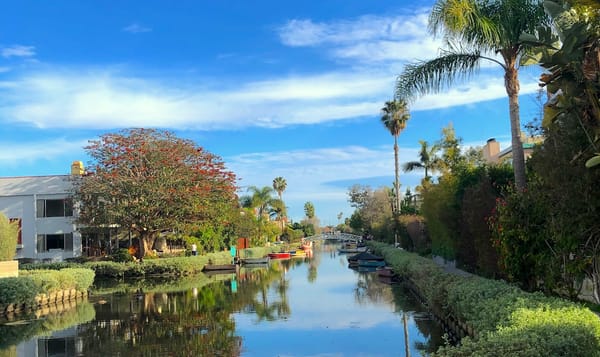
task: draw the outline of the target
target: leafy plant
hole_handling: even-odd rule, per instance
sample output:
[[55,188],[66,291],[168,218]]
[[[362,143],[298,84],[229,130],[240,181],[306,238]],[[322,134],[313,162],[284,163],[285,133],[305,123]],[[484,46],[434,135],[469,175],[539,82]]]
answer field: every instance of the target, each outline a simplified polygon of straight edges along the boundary
[[18,232],[19,228],[17,222],[10,222],[6,216],[0,212],[0,261],[8,261],[13,259],[15,255],[17,242]]

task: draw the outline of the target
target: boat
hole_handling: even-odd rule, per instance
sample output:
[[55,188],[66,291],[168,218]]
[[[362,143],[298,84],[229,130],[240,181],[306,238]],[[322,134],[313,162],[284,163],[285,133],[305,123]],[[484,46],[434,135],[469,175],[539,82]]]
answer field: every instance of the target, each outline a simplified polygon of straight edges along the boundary
[[289,252],[278,252],[274,253],[269,253],[268,256],[271,259],[287,259],[291,258],[291,253]]
[[378,268],[377,271],[379,277],[386,278],[391,278],[395,275],[392,269],[390,268],[384,267],[382,268]]
[[382,267],[386,264],[384,260],[378,260],[364,259],[360,259],[357,261],[357,265],[360,267],[373,267],[377,268],[378,267]]
[[378,261],[384,264],[380,265],[373,265],[376,266],[384,266],[385,264],[384,258],[367,252],[362,252],[352,256],[350,256],[347,258],[350,265],[353,266],[360,266],[359,261],[363,261],[363,263],[369,261]]
[[359,253],[368,251],[366,246],[364,247],[351,247],[345,248],[343,247],[338,249],[338,252],[341,253]]
[[235,271],[237,266],[236,264],[206,264],[203,269],[202,271],[205,272],[209,271],[212,272],[221,271],[226,272]]
[[241,261],[242,265],[264,264],[267,264],[270,260],[269,256],[264,256],[266,257],[254,258],[242,258]]
[[306,252],[304,250],[300,249],[301,250],[291,251],[290,252],[291,256],[294,257],[304,257],[306,256]]

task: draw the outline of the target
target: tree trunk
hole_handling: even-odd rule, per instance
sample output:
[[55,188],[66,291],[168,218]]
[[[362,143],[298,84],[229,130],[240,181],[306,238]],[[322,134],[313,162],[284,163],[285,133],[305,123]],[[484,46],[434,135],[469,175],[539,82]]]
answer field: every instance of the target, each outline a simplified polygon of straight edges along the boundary
[[141,231],[139,233],[139,247],[137,251],[137,258],[140,259],[146,256],[149,251],[151,251],[155,240],[156,236],[155,232]]
[[395,168],[395,180],[396,202],[396,213],[399,214],[401,213],[401,208],[400,201],[401,203],[399,188],[400,190],[399,181],[399,156],[398,152],[399,150],[397,141],[398,135],[394,136],[394,146]]
[[525,190],[527,186],[526,177],[524,152],[521,137],[520,117],[519,106],[519,98],[518,98],[520,87],[518,77],[518,71],[515,66],[516,60],[515,60],[508,63],[505,73],[505,86],[509,101],[509,112],[511,129],[512,147],[512,158],[515,181],[515,185],[517,190],[521,191]]
[[404,329],[405,349],[405,355],[406,357],[410,357],[410,346],[409,342],[408,323],[406,313],[407,312],[403,312],[403,325]]

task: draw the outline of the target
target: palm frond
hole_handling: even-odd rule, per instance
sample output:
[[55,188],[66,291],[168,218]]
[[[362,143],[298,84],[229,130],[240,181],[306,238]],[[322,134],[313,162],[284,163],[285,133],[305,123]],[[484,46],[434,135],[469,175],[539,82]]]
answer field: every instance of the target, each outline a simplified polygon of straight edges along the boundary
[[454,42],[468,43],[480,49],[487,49],[494,48],[500,39],[500,35],[497,23],[488,17],[486,11],[486,2],[474,0],[440,0],[434,6],[429,18],[429,29],[435,35],[442,34],[447,41]]
[[416,169],[420,169],[424,168],[424,165],[420,162],[414,161],[410,161],[412,162],[408,162],[404,163],[403,167],[403,171],[406,172],[411,172],[415,170]]
[[396,96],[403,98],[412,98],[430,93],[439,92],[449,87],[458,80],[464,80],[479,69],[479,61],[483,58],[478,50],[470,53],[465,53],[445,52],[439,57],[432,60],[418,62],[414,64],[407,65],[404,70],[397,79],[396,88]]

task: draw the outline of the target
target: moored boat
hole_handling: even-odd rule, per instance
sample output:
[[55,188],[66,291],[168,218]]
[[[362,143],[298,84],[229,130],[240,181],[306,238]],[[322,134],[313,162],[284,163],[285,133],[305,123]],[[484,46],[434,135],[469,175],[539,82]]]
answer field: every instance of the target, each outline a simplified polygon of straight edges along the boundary
[[268,256],[271,259],[286,259],[291,258],[291,253],[289,252],[278,252],[274,253],[269,253]]
[[368,261],[377,261],[382,262],[379,264],[384,263],[381,265],[373,265],[376,266],[381,266],[385,265],[385,262],[383,257],[379,256],[366,252],[362,252],[355,255],[351,256],[348,257],[348,261],[351,266],[360,266],[359,261],[367,262]]
[[242,257],[241,262],[243,265],[260,264],[266,264],[269,262],[270,258],[267,256],[263,257],[255,258],[243,258]]
[[236,264],[206,264],[202,270],[203,272],[210,271],[214,272],[215,271],[235,271],[236,269]]

